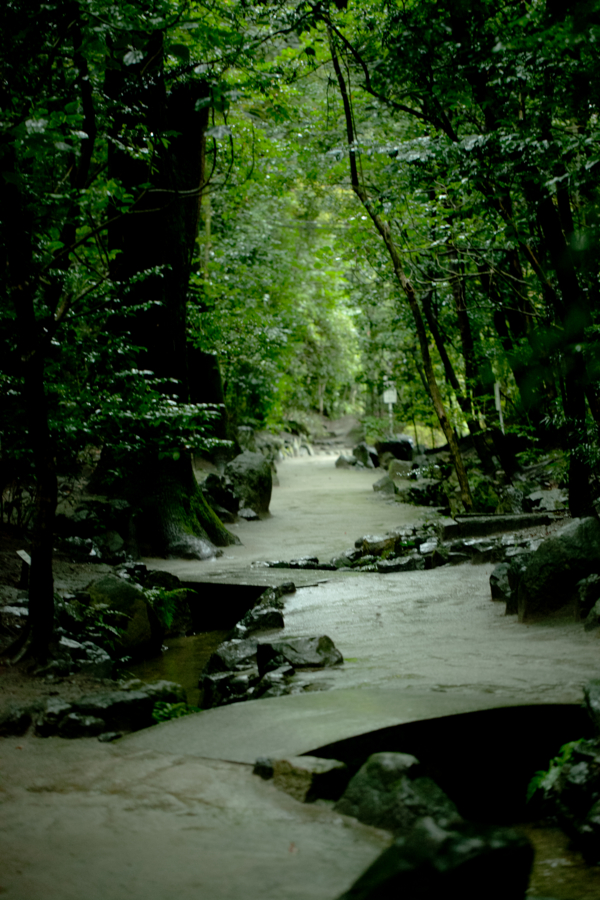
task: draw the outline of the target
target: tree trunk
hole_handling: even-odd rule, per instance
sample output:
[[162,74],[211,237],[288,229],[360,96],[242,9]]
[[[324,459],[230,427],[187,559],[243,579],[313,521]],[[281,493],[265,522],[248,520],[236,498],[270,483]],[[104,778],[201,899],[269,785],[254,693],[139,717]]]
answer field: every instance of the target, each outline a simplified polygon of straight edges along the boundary
[[399,253],[392,238],[390,228],[375,211],[372,203],[358,176],[357,157],[352,112],[350,101],[331,32],[329,30],[329,41],[332,58],[344,109],[349,154],[352,189],[361,202],[383,240],[391,260],[395,276],[406,297],[416,329],[428,389],[442,430],[446,438],[458,479],[462,503],[467,511],[472,510],[473,504],[468,479],[456,437],[446,412],[441,393],[436,379],[425,327],[419,304],[412,284],[406,276]]
[[[208,120],[208,104],[196,109],[197,102],[209,98],[209,85],[199,81],[175,86],[168,95],[163,75],[162,34],[151,35],[144,60],[136,65],[107,71],[106,86],[109,97],[121,101],[129,111],[125,120],[117,124],[116,138],[121,127],[144,125],[155,137],[156,157],[153,172],[144,161],[133,159],[113,144],[109,152],[109,175],[121,181],[132,195],[141,197],[134,213],[116,222],[109,231],[110,248],[120,250],[113,263],[111,275],[117,281],[129,282],[135,275],[158,266],[161,272],[144,277],[130,291],[128,303],[148,303],[148,308],[123,321],[122,327],[130,332],[133,343],[142,348],[135,364],[165,379],[165,392],[177,395],[180,402],[190,401],[186,314],[189,279],[200,218],[200,207],[204,173],[204,135]],[[128,493],[142,512],[138,517],[140,542],[155,554],[206,557],[215,553],[212,544],[225,545],[240,542],[228,532],[203,499],[195,480],[189,453],[167,460],[150,451],[146,459],[132,459],[128,468]],[[161,136],[168,133],[168,148],[163,145]],[[196,382],[193,393],[198,396],[202,389]],[[151,190],[140,188],[151,181]]]
[[29,607],[27,624],[13,645],[6,650],[6,654],[14,663],[27,656],[42,662],[47,658],[54,633],[54,599],[52,562],[54,517],[57,503],[57,479],[52,438],[49,426],[47,402],[44,385],[44,355],[47,345],[47,337],[36,321],[31,265],[31,231],[29,219],[19,188],[14,184],[3,182],[0,188],[0,200],[3,206],[12,210],[10,224],[3,222],[2,234],[5,251],[5,271],[8,289],[15,312],[17,344],[24,384],[23,397],[29,446],[33,455],[36,487],[34,524],[31,547],[31,563],[29,579]]

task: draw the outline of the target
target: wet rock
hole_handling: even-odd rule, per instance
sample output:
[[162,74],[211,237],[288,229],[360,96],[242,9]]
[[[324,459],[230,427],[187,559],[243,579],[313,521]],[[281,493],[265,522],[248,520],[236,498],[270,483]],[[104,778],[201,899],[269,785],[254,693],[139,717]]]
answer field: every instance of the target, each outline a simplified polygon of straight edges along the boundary
[[209,709],[249,699],[249,693],[260,680],[258,668],[252,667],[242,671],[222,672],[211,674],[203,674],[198,685],[203,692],[201,709]]
[[291,693],[292,689],[290,679],[294,672],[293,666],[285,665],[266,673],[261,677],[253,692],[252,696],[256,699],[281,696]]
[[420,544],[418,550],[421,555],[426,556],[431,554],[437,549],[438,545],[437,539],[433,539],[431,540],[427,540]]
[[413,483],[410,487],[404,488],[398,491],[398,499],[403,502],[424,506],[431,506],[438,507],[448,505],[448,500],[443,483],[435,479],[428,478],[424,478]]
[[257,521],[261,518],[255,510],[245,506],[238,509],[238,517],[243,519],[247,521]]
[[[157,570],[149,572],[145,564],[134,561],[130,561],[123,564],[116,569],[114,574],[122,579],[145,585],[148,578],[148,587],[155,587],[162,586],[171,589],[180,585],[179,579],[170,573]],[[156,582],[156,578],[165,578],[172,579],[177,583],[172,585],[166,584],[161,581],[160,584]]]
[[503,562],[496,566],[490,576],[490,582],[491,596],[492,600],[497,600],[506,602],[510,598],[511,590],[508,578],[509,563]]
[[462,539],[451,543],[448,549],[452,552],[461,552],[470,556],[474,562],[478,564],[493,561],[502,561],[504,553],[497,542],[489,539],[476,538],[474,539]]
[[584,705],[589,716],[596,730],[600,735],[600,679],[591,679],[584,687]]
[[361,442],[352,448],[352,454],[361,464],[367,468],[379,467],[379,461],[377,451],[374,447],[369,446],[366,442]]
[[156,615],[147,602],[140,587],[110,574],[88,584],[87,589],[94,607],[107,607],[122,614],[123,632],[116,640],[116,646],[119,651],[138,658],[148,655],[152,655],[160,650],[164,636],[164,630]]
[[481,825],[465,825],[451,829],[442,828],[430,817],[424,817],[417,822],[409,834],[389,847],[338,900],[387,900],[393,898],[406,898],[412,900],[434,900],[455,897],[465,900],[481,900],[483,884],[486,900],[517,900],[525,897],[533,864],[534,850],[528,840],[510,829]]
[[538,490],[530,493],[523,499],[523,510],[526,511],[544,510],[549,511],[566,508],[568,504],[568,493],[560,489],[551,489],[547,490]]
[[65,538],[61,542],[64,551],[68,553],[75,559],[79,561],[101,561],[101,551],[95,542],[90,538],[85,538],[74,536]]
[[114,666],[114,661],[107,652],[92,642],[82,642],[86,653],[85,658],[80,660],[78,664],[79,670],[90,677],[101,679],[110,678],[112,674]]
[[218,507],[224,509],[231,515],[235,517],[240,507],[240,499],[234,491],[231,482],[225,476],[210,473],[202,484],[201,489],[204,495],[212,508],[216,511]]
[[114,662],[107,652],[91,641],[82,642],[62,636],[59,641],[59,649],[67,652],[75,664],[76,669],[96,678],[109,678],[113,670]]
[[125,547],[125,542],[119,533],[113,530],[110,530],[105,533],[95,538],[96,542],[100,549],[103,560],[117,559]]
[[337,570],[342,569],[351,569],[353,564],[351,560],[348,555],[345,553],[341,555],[334,557],[330,560],[330,564]]
[[38,714],[44,703],[40,702],[29,706],[22,706],[14,704],[10,704],[0,712],[0,736],[21,736],[27,731],[36,715]]
[[335,463],[335,468],[350,468],[355,466],[358,464],[358,460],[354,457],[350,457],[346,455],[342,454],[338,457]]
[[238,520],[238,516],[223,507],[216,504],[210,504],[213,510],[223,524],[235,524]]
[[66,715],[59,723],[57,732],[60,737],[72,739],[87,737],[94,737],[99,735],[106,730],[106,725],[103,719],[93,716],[73,712]]
[[578,618],[585,619],[593,609],[598,600],[600,600],[600,575],[594,574],[580,581],[577,586],[578,594],[577,603],[577,607]]
[[444,545],[438,545],[431,554],[430,561],[431,568],[437,568],[446,565],[449,561],[450,552]]
[[366,535],[355,540],[355,547],[361,551],[361,556],[368,555],[379,556],[384,553],[389,553],[395,550],[396,546],[396,536],[391,534],[385,535]]
[[386,574],[400,572],[405,572],[421,570],[425,570],[425,559],[421,556],[414,555],[395,559],[376,560],[376,571],[382,574]]
[[591,631],[600,627],[600,599],[589,612],[584,622],[584,631]]
[[280,629],[284,627],[284,619],[280,610],[266,606],[262,607],[259,605],[247,613],[239,623],[238,622],[233,631],[233,637],[244,639],[252,633],[257,631],[271,629]]
[[255,666],[257,662],[257,650],[258,642],[252,639],[244,640],[236,639],[222,643],[211,656],[204,671],[204,674],[214,674],[222,672],[240,671]]
[[269,588],[260,596],[259,601],[260,608],[271,608],[281,610],[285,607],[282,597],[296,591],[296,585],[292,582],[287,582],[275,587]]
[[256,453],[245,451],[230,462],[225,466],[225,474],[231,483],[233,491],[240,500],[240,506],[254,509],[260,518],[268,515],[272,489],[272,472],[270,464],[261,453]]
[[373,754],[353,778],[335,808],[337,812],[352,816],[367,824],[387,829],[398,835],[407,834],[418,819],[424,816],[431,816],[440,827],[454,826],[462,821],[453,803],[432,779],[423,774],[418,760],[412,755],[400,753],[383,752]]
[[273,778],[275,786],[282,790],[301,802],[308,802],[318,799],[337,799],[342,792],[348,780],[347,767],[343,762],[310,756],[299,756],[273,760]]
[[98,736],[98,741],[105,743],[112,742],[122,737],[124,733],[116,731],[105,731]]
[[252,773],[257,775],[265,780],[270,780],[273,776],[273,760],[268,757],[257,757]]
[[392,479],[401,478],[406,478],[410,473],[412,469],[412,461],[393,459],[389,464],[387,468],[388,474]]
[[290,665],[296,668],[307,668],[328,667],[343,664],[343,657],[332,641],[327,635],[259,643],[257,650],[257,662],[261,675],[280,666]]
[[66,715],[73,711],[73,707],[69,702],[61,700],[50,699],[46,703],[45,709],[41,710],[35,722],[35,731],[38,736],[45,737],[57,733],[59,724]]
[[499,502],[496,508],[496,514],[521,514],[524,510],[523,502],[525,496],[523,490],[511,485],[499,489],[498,494],[499,498]]
[[405,435],[398,435],[394,438],[382,441],[378,441],[374,444],[378,454],[389,453],[396,459],[400,460],[411,461],[414,454],[414,447],[412,439]]
[[180,685],[165,680],[148,684],[134,683],[132,688],[85,696],[69,703],[65,701],[50,699],[37,718],[35,725],[37,734],[43,737],[58,733],[63,720],[71,714],[103,719],[103,730],[112,730],[124,732],[136,731],[153,725],[152,713],[155,703],[160,701],[170,703],[186,701],[186,692]]
[[526,569],[520,581],[518,592],[518,613],[520,622],[526,622],[555,612],[568,604],[579,581],[587,576],[600,573],[600,521],[593,517],[573,521],[555,535],[545,540],[530,558]]
[[392,479],[389,475],[385,475],[372,485],[374,491],[387,495],[394,495],[397,489]]
[[288,566],[291,568],[312,570],[319,568],[319,562],[318,557],[310,556],[289,560]]
[[450,564],[459,565],[470,562],[470,555],[465,553],[454,553],[450,552],[447,557],[447,563]]
[[519,586],[528,565],[530,554],[520,554],[511,558],[508,564],[507,575],[510,591],[507,597],[506,604],[506,615],[514,615],[518,614],[518,598]]

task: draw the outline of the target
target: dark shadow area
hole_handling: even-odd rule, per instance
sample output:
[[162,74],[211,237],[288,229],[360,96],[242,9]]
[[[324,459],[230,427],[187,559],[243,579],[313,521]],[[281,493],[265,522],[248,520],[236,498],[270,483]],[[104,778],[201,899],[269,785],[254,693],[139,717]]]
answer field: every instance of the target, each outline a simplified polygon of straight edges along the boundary
[[182,587],[188,588],[192,592],[187,596],[194,632],[225,631],[233,628],[256,603],[260,596],[266,591],[266,586],[254,585],[187,582],[182,582]]
[[566,742],[593,735],[593,728],[583,707],[564,704],[548,704],[484,710],[392,726],[319,747],[304,754],[341,760],[346,763],[354,774],[373,753],[387,751],[410,753],[419,759],[431,775],[455,803],[464,818],[476,822],[495,824],[511,824],[532,819],[536,811],[526,804],[526,792],[529,781],[537,770],[547,769],[550,760]]

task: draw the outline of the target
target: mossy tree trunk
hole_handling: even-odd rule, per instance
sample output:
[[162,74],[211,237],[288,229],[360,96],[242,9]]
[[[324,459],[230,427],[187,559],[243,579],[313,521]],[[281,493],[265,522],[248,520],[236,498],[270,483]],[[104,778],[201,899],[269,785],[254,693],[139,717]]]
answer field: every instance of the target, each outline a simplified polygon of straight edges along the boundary
[[[165,379],[165,392],[185,403],[190,402],[186,311],[189,281],[199,224],[201,194],[204,181],[205,132],[208,121],[209,86],[200,79],[175,84],[169,91],[164,77],[162,34],[153,34],[148,40],[145,57],[136,65],[107,70],[106,92],[125,112],[115,128],[115,140],[123,129],[144,128],[155,136],[156,157],[150,164],[120,150],[116,139],[109,152],[109,172],[138,200],[133,213],[116,221],[109,231],[110,249],[120,251],[113,260],[111,276],[125,284],[141,272],[160,267],[160,272],[143,277],[128,294],[128,304],[148,304],[144,310],[122,320],[120,327],[129,332],[132,345],[140,348],[134,361],[136,367],[152,371],[157,378]],[[214,546],[239,542],[228,532],[205,502],[194,477],[189,453],[175,454],[172,460],[150,450],[143,459],[132,457],[121,480],[140,512],[137,518],[140,544],[153,554],[206,557],[215,553]],[[196,384],[193,399],[199,397]]]

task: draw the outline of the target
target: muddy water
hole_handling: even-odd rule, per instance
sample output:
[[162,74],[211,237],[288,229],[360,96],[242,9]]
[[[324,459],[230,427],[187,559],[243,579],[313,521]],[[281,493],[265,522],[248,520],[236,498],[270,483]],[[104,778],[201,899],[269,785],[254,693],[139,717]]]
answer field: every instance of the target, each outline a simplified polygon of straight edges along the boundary
[[188,704],[198,705],[199,699],[198,679],[210,656],[227,635],[228,631],[212,631],[189,636],[166,639],[163,654],[129,667],[133,676],[147,682],[164,679],[181,684],[186,691]]
[[536,823],[516,826],[518,830],[527,836],[535,847],[535,860],[527,894],[537,897],[551,897],[557,900],[597,900],[600,896],[600,867],[587,865],[581,854],[571,848],[569,839],[558,827]]

